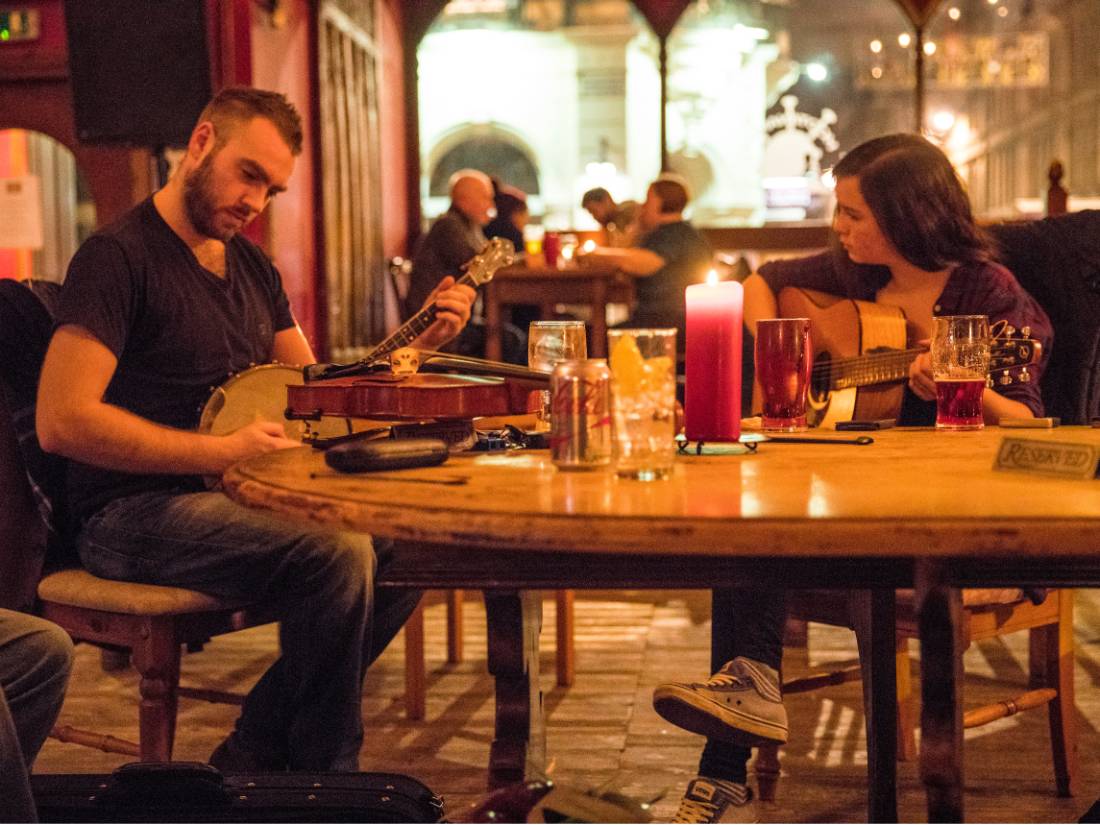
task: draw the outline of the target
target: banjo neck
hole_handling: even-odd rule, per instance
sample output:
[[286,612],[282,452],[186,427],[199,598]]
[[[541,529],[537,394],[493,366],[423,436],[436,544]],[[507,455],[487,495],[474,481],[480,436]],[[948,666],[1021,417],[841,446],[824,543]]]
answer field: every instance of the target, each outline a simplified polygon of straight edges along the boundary
[[[398,349],[410,346],[412,342],[427,330],[435,320],[439,310],[437,304],[433,302],[408,320],[388,337],[368,352],[364,360],[373,360],[389,354]],[[479,282],[474,277],[467,273],[456,281],[456,285],[461,285],[477,287]]]

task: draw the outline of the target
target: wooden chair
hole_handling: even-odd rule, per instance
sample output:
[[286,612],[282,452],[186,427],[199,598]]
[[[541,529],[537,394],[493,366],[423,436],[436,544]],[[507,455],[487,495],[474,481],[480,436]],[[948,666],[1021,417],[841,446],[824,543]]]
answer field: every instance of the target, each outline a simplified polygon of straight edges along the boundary
[[[969,643],[1028,629],[1030,641],[1028,690],[1016,697],[965,712],[964,728],[976,727],[1030,708],[1047,705],[1056,788],[1059,796],[1072,796],[1076,794],[1079,769],[1074,691],[1073,590],[1053,590],[1037,605],[1019,589],[995,590],[963,590],[964,636]],[[916,756],[914,731],[917,719],[913,704],[908,641],[919,636],[913,591],[898,592],[896,643],[898,758],[905,761]],[[865,615],[853,602],[863,594],[840,591],[793,591],[788,594],[789,615],[800,619],[854,628],[862,661],[870,646],[870,629],[859,620]],[[754,767],[760,799],[774,801],[779,777],[778,746],[760,747]],[[861,678],[861,665],[829,673],[817,674],[784,683],[783,693],[797,693]]]
[[37,587],[37,612],[62,627],[76,640],[131,651],[133,664],[140,676],[139,739],[136,743],[65,726],[54,728],[54,738],[138,757],[141,761],[168,761],[172,757],[178,696],[239,703],[239,698],[225,693],[179,688],[181,646],[199,647],[213,636],[272,621],[271,617],[248,605],[229,602],[187,589],[125,583],[102,579],[78,568],[56,570],[37,580],[44,554],[45,534],[26,473],[8,408],[0,398],[0,496],[4,502],[0,540],[0,576],[15,595],[13,605],[24,608]]

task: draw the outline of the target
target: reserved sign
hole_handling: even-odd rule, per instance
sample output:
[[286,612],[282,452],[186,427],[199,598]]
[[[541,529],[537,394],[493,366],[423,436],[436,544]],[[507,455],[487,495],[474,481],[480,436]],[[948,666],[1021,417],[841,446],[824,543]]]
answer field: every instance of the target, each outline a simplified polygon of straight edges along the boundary
[[1002,441],[994,465],[995,470],[1035,472],[1066,478],[1091,479],[1100,477],[1100,447],[1088,444],[1014,437],[1005,437]]

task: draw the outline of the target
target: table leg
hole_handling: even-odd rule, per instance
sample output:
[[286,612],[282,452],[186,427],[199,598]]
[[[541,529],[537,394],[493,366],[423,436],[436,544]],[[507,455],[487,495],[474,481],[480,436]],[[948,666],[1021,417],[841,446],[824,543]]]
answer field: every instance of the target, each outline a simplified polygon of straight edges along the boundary
[[485,356],[487,360],[498,361],[502,360],[502,334],[501,305],[491,283],[486,286],[484,307],[485,315]]
[[862,590],[853,592],[850,602],[853,626],[856,631],[864,688],[863,694],[867,721],[868,775],[868,822],[897,822],[896,763],[897,737],[897,689],[895,659],[896,617],[896,596],[893,588],[880,588],[872,591]]
[[949,586],[947,565],[941,560],[919,559],[915,572],[921,652],[921,682],[922,702],[921,717],[920,774],[926,790],[929,822],[962,822],[964,814],[963,785],[963,740],[961,695],[963,674],[962,655],[965,646],[962,637],[962,611],[960,590]]
[[538,635],[541,628],[541,595],[533,591],[504,591],[486,590],[485,595],[488,641],[488,670],[495,678],[496,702],[495,730],[489,760],[489,788],[495,788],[543,775],[546,756],[545,733],[539,677]]

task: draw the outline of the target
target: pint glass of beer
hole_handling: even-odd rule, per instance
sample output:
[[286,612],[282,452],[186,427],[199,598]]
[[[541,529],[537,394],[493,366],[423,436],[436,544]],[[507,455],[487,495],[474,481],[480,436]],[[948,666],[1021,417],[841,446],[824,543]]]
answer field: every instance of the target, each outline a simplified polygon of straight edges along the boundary
[[762,430],[775,432],[796,432],[807,430],[807,398],[810,381],[813,357],[810,334],[810,320],[806,318],[782,318],[778,319],[764,319],[757,322],[755,341],[755,374],[761,390],[762,404]]
[[990,334],[988,317],[982,315],[934,317],[931,342],[931,363],[937,394],[936,429],[957,430],[970,430],[983,428],[983,393],[987,383],[990,355]]

